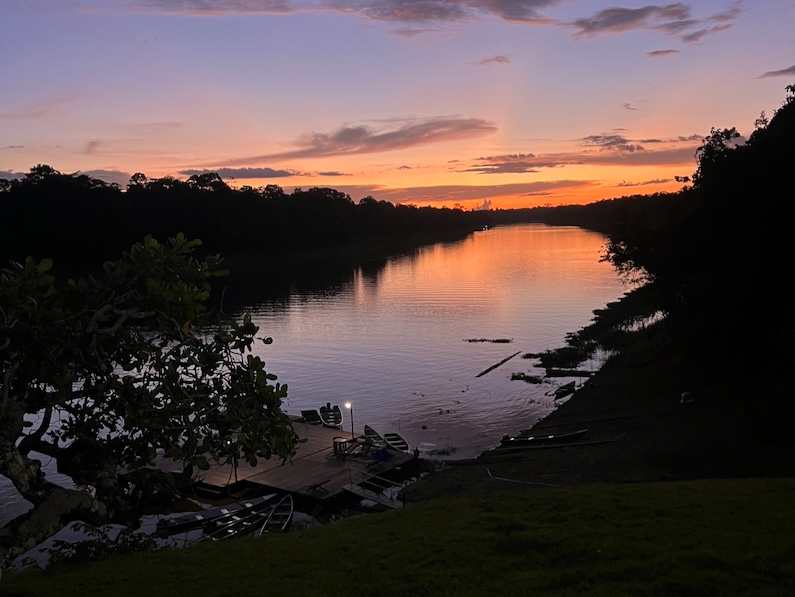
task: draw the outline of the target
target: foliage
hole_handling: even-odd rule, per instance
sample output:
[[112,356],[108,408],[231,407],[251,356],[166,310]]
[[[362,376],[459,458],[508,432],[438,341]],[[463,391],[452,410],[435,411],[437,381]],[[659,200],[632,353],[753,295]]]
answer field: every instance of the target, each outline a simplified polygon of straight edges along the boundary
[[[296,439],[289,420],[280,407],[288,391],[253,353],[255,342],[271,343],[269,338],[257,339],[258,329],[247,315],[241,322],[217,320],[207,309],[211,279],[223,275],[220,257],[195,258],[200,243],[179,234],[164,245],[148,236],[117,260],[105,263],[101,275],[60,281],[52,274],[52,261],[28,258],[23,264],[15,263],[0,273],[0,375],[2,394],[0,411],[0,470],[30,502],[43,503],[52,489],[40,475],[37,461],[27,459],[31,449],[57,457],[60,471],[71,475],[77,483],[93,485],[97,497],[115,517],[135,512],[149,501],[167,499],[174,486],[197,470],[208,468],[208,458],[226,461],[291,456]],[[181,464],[183,474],[176,479],[151,467],[161,454]]]
[[81,533],[84,537],[77,541],[55,540],[47,550],[50,554],[49,565],[55,565],[65,563],[83,563],[104,560],[114,555],[147,551],[154,551],[158,549],[157,542],[153,537],[142,532],[124,528],[116,531],[79,522],[73,522],[70,531]]
[[539,366],[549,370],[557,368],[568,369],[575,369],[594,355],[597,350],[615,351],[623,348],[629,341],[632,328],[648,322],[656,316],[662,315],[659,311],[660,298],[655,285],[647,284],[627,292],[620,300],[608,303],[605,308],[594,310],[592,321],[581,329],[566,335],[566,345],[555,349],[545,351],[537,355],[530,355],[530,358],[539,358]]
[[151,179],[139,172],[132,176],[126,190],[83,175],[61,173],[49,166],[40,165],[18,180],[0,181],[0,258],[58,255],[61,262],[80,265],[93,265],[112,258],[148,233],[158,239],[172,236],[181,231],[193,238],[201,238],[208,250],[229,256],[241,254],[282,255],[291,252],[342,246],[387,238],[403,239],[423,234],[440,239],[470,231],[481,226],[481,216],[459,210],[397,205],[365,196],[357,205],[347,194],[328,188],[296,189],[289,194],[277,186],[231,188],[215,173],[196,174],[184,181],[169,177]]
[[790,311],[785,272],[791,268],[792,187],[792,165],[795,159],[795,86],[787,86],[788,98],[770,119],[764,116],[756,121],[753,133],[745,141],[735,129],[713,129],[698,152],[698,167],[693,177],[693,187],[682,191],[678,200],[671,203],[663,220],[655,225],[638,225],[632,229],[612,232],[607,257],[619,267],[646,273],[667,297],[665,308],[674,312],[686,326],[703,331],[702,337],[732,331],[735,345],[741,336],[754,344],[762,341],[784,346],[791,342],[793,333]]

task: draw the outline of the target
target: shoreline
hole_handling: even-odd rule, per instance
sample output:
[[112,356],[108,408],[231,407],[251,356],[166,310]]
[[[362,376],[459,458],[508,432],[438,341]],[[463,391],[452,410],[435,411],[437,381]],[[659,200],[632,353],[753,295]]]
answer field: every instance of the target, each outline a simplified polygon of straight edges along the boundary
[[[484,496],[507,486],[575,486],[594,483],[639,483],[747,477],[772,478],[795,476],[795,465],[789,457],[793,441],[791,437],[773,441],[757,433],[760,423],[746,397],[738,394],[730,379],[712,377],[690,358],[687,345],[676,344],[665,319],[621,336],[622,347],[573,396],[528,428],[538,432],[565,433],[587,428],[587,436],[577,443],[486,451],[476,458],[445,461],[435,473],[419,481],[408,492],[408,501],[417,502],[450,496]],[[693,392],[693,403],[681,404],[681,392]]]

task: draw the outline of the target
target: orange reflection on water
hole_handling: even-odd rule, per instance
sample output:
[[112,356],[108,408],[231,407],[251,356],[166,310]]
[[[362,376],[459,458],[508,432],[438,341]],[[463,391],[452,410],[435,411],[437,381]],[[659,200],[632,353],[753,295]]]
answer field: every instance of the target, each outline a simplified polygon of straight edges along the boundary
[[[534,373],[532,361],[519,358],[479,379],[475,374],[514,352],[537,352],[560,345],[566,334],[589,322],[592,311],[619,297],[626,289],[610,265],[599,261],[605,237],[577,228],[518,224],[476,233],[459,242],[433,245],[375,266],[354,269],[345,283],[322,291],[297,292],[286,299],[259,306],[253,316],[263,333],[275,338],[272,346],[259,348],[269,366],[290,387],[289,412],[348,399],[356,404],[358,424],[366,423],[383,430],[398,429],[413,443],[426,442],[453,446],[458,456],[471,455],[491,445],[502,434],[530,424],[555,406],[545,392],[549,388],[509,380],[513,370]],[[512,338],[512,344],[467,343],[466,338]]]

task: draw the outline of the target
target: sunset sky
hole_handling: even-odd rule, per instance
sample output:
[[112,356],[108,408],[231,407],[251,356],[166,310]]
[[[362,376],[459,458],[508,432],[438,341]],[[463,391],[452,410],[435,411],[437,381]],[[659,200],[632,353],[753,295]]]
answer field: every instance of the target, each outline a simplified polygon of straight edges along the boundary
[[735,126],[747,134],[762,109],[770,112],[783,102],[785,84],[795,82],[795,2],[784,0],[734,2],[726,0],[654,4],[621,0],[1,0],[0,178],[25,171],[37,163],[48,163],[65,172],[81,171],[124,184],[130,173],[184,176],[207,170],[219,171],[232,184],[336,187],[351,194],[421,204],[508,207],[578,202],[630,193],[677,189],[673,176],[692,174],[698,138],[714,126]]

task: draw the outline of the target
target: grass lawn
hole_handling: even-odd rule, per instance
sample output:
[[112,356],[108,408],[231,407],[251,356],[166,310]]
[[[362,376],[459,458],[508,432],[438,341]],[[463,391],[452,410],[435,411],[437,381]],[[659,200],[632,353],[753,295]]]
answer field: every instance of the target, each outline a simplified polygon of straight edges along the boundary
[[183,550],[122,556],[98,563],[65,566],[46,572],[4,577],[0,594],[9,596],[36,595],[80,596],[101,595],[191,596],[344,595],[402,596],[443,595],[565,595],[584,592],[590,595],[795,595],[795,482],[787,479],[748,479],[609,485],[586,485],[563,489],[517,489],[492,496],[448,497],[415,504],[405,510],[360,517],[315,529],[262,539],[244,539]]

